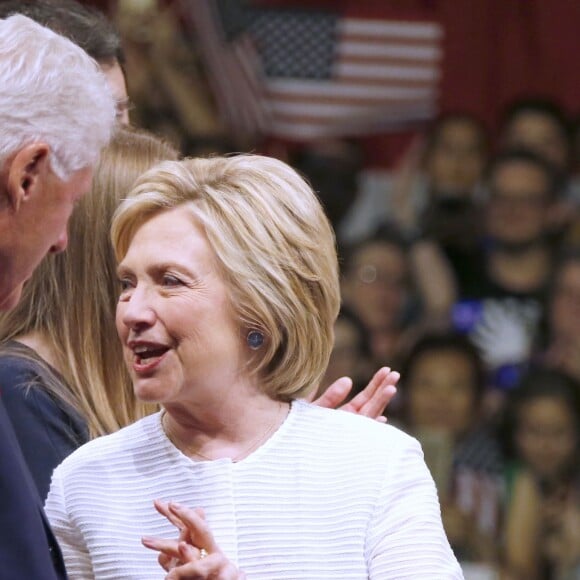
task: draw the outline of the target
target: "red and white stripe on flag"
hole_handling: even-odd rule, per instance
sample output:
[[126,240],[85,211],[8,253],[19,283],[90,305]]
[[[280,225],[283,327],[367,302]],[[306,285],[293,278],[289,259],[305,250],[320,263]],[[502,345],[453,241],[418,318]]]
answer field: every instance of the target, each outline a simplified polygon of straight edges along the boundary
[[[221,115],[234,134],[243,137],[261,135],[285,139],[304,140],[333,136],[363,136],[402,128],[436,117],[441,71],[443,31],[439,23],[431,22],[337,17],[329,74],[314,78],[302,75],[293,66],[293,74],[267,74],[263,65],[268,55],[263,53],[276,41],[276,35],[265,45],[255,41],[251,28],[228,40],[222,28],[215,0],[181,0],[187,6],[186,15],[197,38]],[[302,8],[302,16],[308,17],[308,11]],[[261,16],[267,15],[267,9],[261,9]],[[303,25],[304,19],[296,24]]]

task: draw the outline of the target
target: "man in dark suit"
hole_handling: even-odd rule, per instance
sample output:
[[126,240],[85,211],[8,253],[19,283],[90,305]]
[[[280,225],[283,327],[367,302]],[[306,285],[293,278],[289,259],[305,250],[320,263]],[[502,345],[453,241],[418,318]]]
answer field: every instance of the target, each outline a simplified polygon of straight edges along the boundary
[[[17,304],[24,283],[47,253],[63,251],[67,243],[66,225],[75,201],[90,188],[93,167],[101,149],[109,140],[115,123],[115,103],[105,78],[85,52],[68,40],[22,16],[14,16],[0,21],[0,195],[0,310],[8,310]],[[62,556],[43,512],[42,503],[23,458],[1,398],[0,384],[0,576],[9,579],[49,580],[66,577]]]
[[0,503],[2,507],[0,514],[0,568],[2,577],[40,579],[67,578],[60,550],[43,512],[42,503],[23,458],[0,396]]

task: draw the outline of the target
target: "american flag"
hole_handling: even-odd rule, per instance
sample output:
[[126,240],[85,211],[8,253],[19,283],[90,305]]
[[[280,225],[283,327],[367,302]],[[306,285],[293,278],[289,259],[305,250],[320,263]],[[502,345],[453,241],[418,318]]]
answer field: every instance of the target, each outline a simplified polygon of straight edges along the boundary
[[400,129],[436,117],[442,53],[442,28],[437,22],[397,21],[347,17],[335,12],[302,8],[259,8],[234,0],[181,0],[186,20],[195,36],[221,116],[234,135],[242,138],[265,136],[304,141],[317,138],[359,136]]

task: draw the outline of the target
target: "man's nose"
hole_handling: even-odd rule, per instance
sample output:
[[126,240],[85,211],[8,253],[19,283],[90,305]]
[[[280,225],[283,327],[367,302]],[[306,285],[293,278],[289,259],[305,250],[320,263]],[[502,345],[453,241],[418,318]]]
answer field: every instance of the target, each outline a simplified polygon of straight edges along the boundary
[[66,228],[54,244],[50,247],[50,253],[59,253],[65,250],[68,244],[68,233]]

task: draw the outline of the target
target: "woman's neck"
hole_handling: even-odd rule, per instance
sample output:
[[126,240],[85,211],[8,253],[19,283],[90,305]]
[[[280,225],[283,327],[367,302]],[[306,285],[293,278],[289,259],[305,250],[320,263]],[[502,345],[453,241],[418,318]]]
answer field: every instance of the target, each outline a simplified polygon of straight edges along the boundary
[[61,372],[55,356],[54,349],[50,343],[42,333],[38,331],[32,331],[19,335],[14,339],[18,342],[21,343],[35,351],[38,356],[55,369],[60,372]]
[[[167,404],[162,418],[163,427],[167,436],[180,451],[191,458],[213,460],[227,457],[235,461],[243,459],[265,443],[284,421],[289,411],[289,403],[277,401],[260,392],[251,396],[233,397],[196,407],[179,404]],[[238,387],[231,387],[233,392]]]

